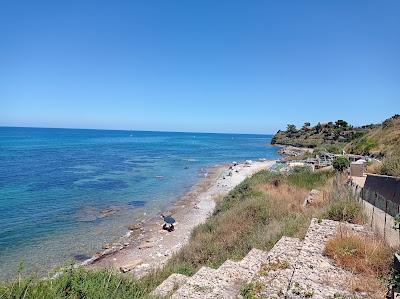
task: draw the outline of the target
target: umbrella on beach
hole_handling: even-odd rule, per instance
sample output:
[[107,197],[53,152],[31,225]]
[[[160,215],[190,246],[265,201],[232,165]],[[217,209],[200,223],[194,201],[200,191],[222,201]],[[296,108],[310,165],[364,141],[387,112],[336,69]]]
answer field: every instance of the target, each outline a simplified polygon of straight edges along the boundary
[[176,222],[174,218],[170,215],[168,216],[164,216],[162,213],[161,215],[165,223],[172,225],[173,224]]

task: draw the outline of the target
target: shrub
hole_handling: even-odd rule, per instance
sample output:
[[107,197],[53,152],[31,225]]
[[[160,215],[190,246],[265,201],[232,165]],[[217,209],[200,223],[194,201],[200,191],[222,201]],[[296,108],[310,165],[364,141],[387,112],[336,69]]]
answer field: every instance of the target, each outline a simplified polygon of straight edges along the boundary
[[312,189],[325,183],[327,179],[333,176],[333,172],[329,171],[314,172],[306,168],[296,167],[293,172],[289,174],[288,178],[288,183],[294,186],[303,188]]
[[377,141],[374,140],[365,136],[361,138],[354,140],[350,146],[350,152],[354,152],[353,153],[362,155],[369,154],[370,151],[378,145]]
[[373,161],[375,162],[369,162],[367,165],[367,171],[368,173],[381,174],[382,172],[382,163],[377,161]]
[[390,275],[394,251],[382,240],[377,237],[368,235],[363,236],[345,231],[339,233],[327,242],[324,253],[336,261],[340,266],[357,273],[371,274],[377,277]]
[[341,154],[343,150],[344,146],[345,145],[337,144],[334,144],[330,145],[326,145],[325,147],[326,151],[330,152],[331,153],[337,154]]
[[388,157],[383,160],[381,171],[381,174],[393,176],[400,176],[400,155],[393,155],[389,157]]
[[333,161],[332,165],[334,169],[340,172],[342,172],[349,167],[350,164],[348,159],[346,157],[342,156],[339,157],[338,157]]
[[362,221],[362,208],[360,203],[352,199],[341,199],[332,201],[326,206],[326,210],[324,216],[329,219],[337,221],[346,221],[352,223],[358,223]]
[[361,235],[345,231],[341,231],[334,237],[327,242],[324,253],[335,261],[340,266],[350,271],[354,274],[350,280],[346,282],[352,290],[358,292],[362,291],[367,293],[372,298],[384,298],[387,289],[386,285],[390,278],[392,261],[394,250],[389,247],[385,242],[376,236],[366,235]]

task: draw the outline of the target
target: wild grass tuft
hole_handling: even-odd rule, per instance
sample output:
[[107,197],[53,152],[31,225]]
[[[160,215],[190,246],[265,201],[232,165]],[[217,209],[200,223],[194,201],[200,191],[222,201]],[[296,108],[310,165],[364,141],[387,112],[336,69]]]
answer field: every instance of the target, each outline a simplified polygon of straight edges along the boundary
[[344,221],[352,223],[364,223],[364,216],[362,211],[362,207],[361,203],[357,200],[356,196],[352,190],[346,185],[341,182],[342,177],[336,177],[331,188],[329,192],[329,200],[325,206],[322,213],[321,217],[337,221]]
[[298,168],[297,170],[292,173],[288,175],[288,183],[294,186],[300,187],[301,188],[305,188],[312,189],[319,186],[323,185],[328,179],[334,175],[334,172],[329,171],[319,172],[313,172],[306,168]]
[[130,276],[121,274],[111,270],[88,270],[81,268],[66,271],[65,274],[53,279],[44,280],[34,276],[23,279],[17,278],[14,281],[0,285],[0,298],[50,298],[48,299],[69,298],[105,299],[114,298],[146,298],[149,289],[144,288],[139,282]]
[[400,176],[400,154],[394,154],[384,159],[382,165],[380,173],[385,175],[394,176]]
[[367,292],[374,298],[382,298],[386,290],[386,285],[382,282],[390,276],[394,250],[387,245],[383,240],[375,236],[367,235],[361,235],[344,231],[340,231],[336,236],[327,242],[324,254],[330,257],[340,266],[356,274],[348,283],[353,291],[362,291]]

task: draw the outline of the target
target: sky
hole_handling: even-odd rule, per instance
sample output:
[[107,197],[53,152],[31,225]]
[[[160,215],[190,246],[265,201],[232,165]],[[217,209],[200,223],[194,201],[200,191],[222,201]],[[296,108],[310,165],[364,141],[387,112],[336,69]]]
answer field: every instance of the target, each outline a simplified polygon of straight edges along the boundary
[[210,132],[273,133],[291,123],[300,125],[307,121],[312,123],[344,119],[355,125],[378,122],[400,112],[400,1],[339,0],[333,1],[244,1],[188,0],[98,1],[33,1],[1,0],[0,5],[0,126],[20,126]]

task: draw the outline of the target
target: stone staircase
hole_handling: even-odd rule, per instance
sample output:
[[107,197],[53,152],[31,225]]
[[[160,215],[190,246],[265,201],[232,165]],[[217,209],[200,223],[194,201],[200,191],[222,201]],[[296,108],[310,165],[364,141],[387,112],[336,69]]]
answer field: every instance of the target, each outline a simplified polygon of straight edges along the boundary
[[153,295],[159,297],[184,298],[238,298],[241,288],[248,283],[255,297],[262,298],[335,298],[339,296],[355,296],[343,288],[343,281],[352,274],[335,266],[331,260],[322,254],[327,240],[345,225],[347,230],[363,232],[365,227],[349,224],[340,224],[334,221],[312,219],[311,223],[304,241],[289,237],[282,237],[268,253],[254,248],[240,261],[227,260],[217,269],[203,267],[191,277],[180,274],[172,274],[160,285],[153,291]]

